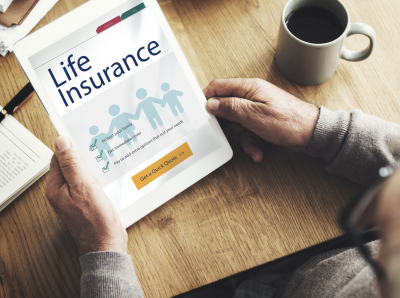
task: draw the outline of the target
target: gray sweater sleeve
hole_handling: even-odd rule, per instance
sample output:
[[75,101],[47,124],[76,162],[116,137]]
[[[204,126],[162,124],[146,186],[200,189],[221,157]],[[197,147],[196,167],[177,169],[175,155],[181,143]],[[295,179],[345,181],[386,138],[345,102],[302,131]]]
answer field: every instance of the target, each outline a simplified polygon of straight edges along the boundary
[[[359,298],[375,298],[379,297],[376,278],[370,266],[364,259],[356,248],[345,248],[324,253],[314,257],[307,262],[293,273],[283,288],[279,292],[275,298],[289,298],[293,297],[300,298],[315,298],[323,297],[342,298],[346,297]],[[366,244],[373,256],[376,256],[379,248],[379,240]]]
[[371,183],[376,176],[380,167],[391,165],[395,165],[400,156],[400,125],[382,120],[380,118],[368,115],[358,110],[354,110],[350,113],[343,111],[332,112],[321,106],[319,119],[316,126],[312,140],[307,151],[308,155],[314,157],[320,157],[327,163],[326,170],[333,174],[341,176],[361,184],[366,184]]
[[81,298],[124,298],[139,298],[144,297],[142,290],[136,276],[130,255],[120,252],[107,251],[103,252],[98,252],[88,253],[80,257],[80,261],[82,269],[81,286]]

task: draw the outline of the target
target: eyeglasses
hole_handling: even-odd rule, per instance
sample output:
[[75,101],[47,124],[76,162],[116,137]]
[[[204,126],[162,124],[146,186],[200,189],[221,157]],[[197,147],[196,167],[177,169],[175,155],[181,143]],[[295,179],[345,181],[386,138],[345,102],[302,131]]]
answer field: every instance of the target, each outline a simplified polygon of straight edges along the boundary
[[340,218],[339,222],[344,231],[350,236],[362,255],[372,268],[376,275],[379,281],[386,283],[387,281],[387,276],[381,266],[376,262],[362,239],[362,235],[366,232],[377,228],[378,223],[377,218],[377,209],[379,196],[387,180],[394,173],[394,167],[388,166],[380,169],[379,172],[378,177],[374,183],[368,187],[358,196],[354,199],[344,211]]

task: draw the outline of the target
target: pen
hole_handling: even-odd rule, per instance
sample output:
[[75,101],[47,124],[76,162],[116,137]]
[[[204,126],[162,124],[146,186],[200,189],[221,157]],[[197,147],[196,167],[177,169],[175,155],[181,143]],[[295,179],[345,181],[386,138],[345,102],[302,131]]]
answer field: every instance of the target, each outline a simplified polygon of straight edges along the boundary
[[0,111],[0,123],[7,115],[11,115],[29,99],[30,99],[33,93],[34,89],[31,83],[29,82],[28,84],[24,86],[12,100]]

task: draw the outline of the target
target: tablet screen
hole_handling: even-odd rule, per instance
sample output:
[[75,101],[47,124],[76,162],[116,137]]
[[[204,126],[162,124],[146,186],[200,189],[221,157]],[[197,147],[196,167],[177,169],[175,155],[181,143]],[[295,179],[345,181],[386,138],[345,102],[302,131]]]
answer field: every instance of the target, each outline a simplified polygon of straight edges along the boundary
[[206,113],[198,100],[185,75],[183,70],[153,12],[146,1],[130,0],[30,57],[29,60],[63,122],[90,169],[115,205],[119,212],[221,146],[220,142],[207,118]]

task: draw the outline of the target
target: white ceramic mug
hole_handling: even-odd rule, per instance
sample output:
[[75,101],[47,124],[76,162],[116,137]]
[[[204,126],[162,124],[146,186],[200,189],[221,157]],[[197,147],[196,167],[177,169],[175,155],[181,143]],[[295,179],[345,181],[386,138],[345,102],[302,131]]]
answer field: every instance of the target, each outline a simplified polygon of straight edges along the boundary
[[[319,84],[329,79],[334,73],[340,58],[350,61],[360,61],[369,57],[372,52],[375,42],[375,31],[371,26],[360,23],[350,23],[350,19],[349,14],[345,6],[339,0],[289,0],[283,9],[276,52],[276,62],[280,71],[288,80],[301,85],[314,85]],[[309,43],[299,39],[291,33],[287,27],[286,22],[289,15],[300,8],[309,6],[318,6],[329,10],[337,16],[345,29],[341,36],[331,42],[320,44]],[[361,51],[352,51],[344,47],[344,41],[346,37],[355,34],[362,34],[368,37],[370,41],[369,46],[365,49]]]

